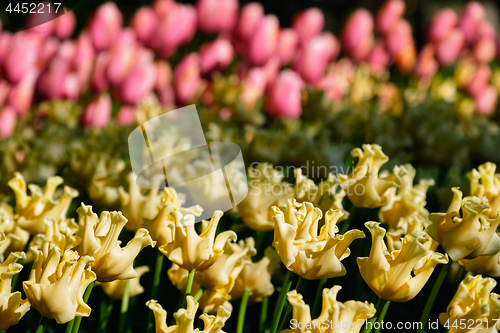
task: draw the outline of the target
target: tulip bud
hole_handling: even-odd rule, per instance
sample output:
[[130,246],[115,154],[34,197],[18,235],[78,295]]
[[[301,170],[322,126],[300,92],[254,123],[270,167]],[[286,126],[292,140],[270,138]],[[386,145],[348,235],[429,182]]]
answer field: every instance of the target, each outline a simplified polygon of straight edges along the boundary
[[153,9],[149,7],[140,7],[135,13],[130,24],[136,35],[138,40],[144,44],[148,44],[158,26],[159,22],[159,18]]
[[297,51],[298,41],[298,34],[292,29],[282,29],[279,34],[278,41],[277,50],[281,65],[285,66],[291,63],[295,56]]
[[0,111],[0,138],[3,139],[8,137],[11,136],[14,131],[15,127],[16,127],[17,117],[15,110],[11,107],[7,106]]
[[96,50],[100,51],[108,49],[113,43],[117,37],[122,27],[123,21],[122,15],[115,3],[110,2],[106,2],[98,8],[96,12],[90,21],[88,28],[93,45]]
[[64,14],[58,17],[54,21],[55,26],[54,29],[54,35],[58,38],[62,40],[68,38],[72,35],[76,25],[76,18],[73,10],[68,10],[65,8],[61,9],[66,11]]
[[387,34],[388,33],[395,28],[400,19],[403,17],[406,7],[405,2],[401,0],[390,0],[385,2],[379,10],[376,17],[376,26],[378,31],[383,34]]
[[435,52],[435,48],[431,44],[427,44],[420,52],[418,56],[414,72],[417,76],[422,78],[425,77],[430,77],[434,75],[438,70],[439,66],[434,56]]
[[125,102],[133,105],[150,94],[154,88],[156,81],[156,68],[153,60],[154,56],[151,50],[143,49],[138,55],[135,63],[127,77],[123,81],[118,88],[120,98]]
[[[37,13],[30,13],[25,23],[25,27],[27,32],[31,34],[38,34],[44,37],[47,37],[53,34],[55,28],[55,24],[54,19],[56,14],[52,11],[46,10],[48,11],[44,11]],[[42,2],[43,5],[47,6],[49,2]]]
[[5,57],[9,50],[11,41],[12,41],[13,37],[13,35],[9,32],[3,31],[5,32],[0,33],[0,63],[3,62]]
[[296,118],[300,117],[302,110],[301,90],[303,87],[303,81],[297,73],[291,70],[286,70],[281,72],[276,80],[270,88],[266,96],[266,108],[268,113],[273,116],[280,118]]
[[[86,32],[82,32],[79,36],[76,42],[75,49],[75,55],[72,61],[72,68],[76,71],[80,84],[81,88],[85,90],[90,80],[94,66],[95,57],[95,53],[89,34]],[[103,75],[104,68],[105,67],[101,68]]]
[[[39,68],[46,68],[48,64],[53,58],[58,51],[60,47],[60,43],[56,38],[51,37],[47,38],[46,38],[42,46],[41,47],[40,54],[38,55],[37,66]],[[72,42],[68,42],[66,43],[70,43]]]
[[242,87],[242,91],[240,95],[240,99],[244,105],[247,110],[252,110],[255,106],[258,99],[262,97],[265,91],[266,85],[267,83],[266,74],[263,68],[255,67],[250,69],[246,77],[243,81]]
[[412,29],[408,21],[404,20],[400,20],[397,25],[386,37],[386,47],[390,54],[395,57],[398,54],[402,53],[404,49],[408,47],[408,45],[413,44]]
[[101,94],[88,105],[85,110],[82,117],[82,122],[85,127],[103,127],[107,125],[111,116],[111,108],[112,106],[110,96],[107,94]]
[[390,61],[390,56],[385,47],[383,42],[379,41],[375,43],[368,60],[371,70],[374,75],[382,75],[384,71],[387,67]]
[[63,85],[63,98],[67,98],[73,100],[77,100],[79,96],[82,91],[82,88],[80,80],[77,73],[68,73],[68,74],[65,79]]
[[50,63],[47,69],[40,76],[37,86],[37,90],[39,91],[49,99],[59,99],[63,98],[64,85],[63,84],[69,71],[70,67],[70,59],[59,53]]
[[275,52],[278,40],[279,32],[279,23],[278,18],[274,15],[266,15],[259,23],[254,33],[249,42],[248,55],[248,60],[254,65],[260,66],[265,64]]
[[105,52],[101,52],[97,56],[94,69],[92,76],[92,86],[97,92],[101,92],[107,88],[109,84],[106,77],[106,69],[108,65],[109,61],[109,54]]
[[458,17],[454,10],[448,8],[442,10],[435,15],[432,21],[428,31],[428,38],[429,42],[434,43],[438,43],[448,37],[456,27],[458,21]]
[[485,90],[487,86],[491,76],[491,70],[488,65],[484,64],[477,67],[470,81],[467,85],[467,91],[470,95],[474,97],[478,96],[481,92]]
[[259,3],[253,2],[243,6],[241,10],[240,16],[236,30],[236,36],[245,41],[250,39],[253,34],[256,30],[260,22],[264,15],[264,11],[263,6]]
[[219,38],[213,42],[208,44],[203,45],[200,50],[200,54],[201,58],[200,65],[201,74],[205,75],[209,73],[215,69],[223,69],[228,66],[231,62],[234,56],[234,50],[232,45],[229,41],[225,39]]
[[481,37],[474,46],[473,50],[473,54],[476,59],[480,62],[487,63],[492,61],[496,56],[496,44],[494,38],[486,37]]
[[118,124],[123,126],[132,124],[136,121],[135,112],[136,112],[135,107],[128,105],[123,105],[118,112],[116,119],[116,121]]
[[466,44],[471,45],[475,43],[478,36],[478,33],[477,33],[482,21],[486,18],[486,12],[482,4],[474,1],[468,3],[461,14],[459,19],[458,26],[461,30],[463,32]]
[[198,19],[200,30],[209,33],[226,33],[230,32],[234,29],[237,22],[239,5],[237,0],[197,0],[196,7],[198,15]]
[[170,65],[167,61],[160,60],[156,62],[156,68],[157,78],[155,86],[156,89],[161,89],[166,86],[170,86],[172,79],[172,70]]
[[8,104],[14,108],[19,114],[23,114],[27,113],[30,109],[34,94],[36,84],[39,74],[38,69],[32,68],[27,72],[19,83],[11,88],[8,99]]
[[126,29],[122,30],[114,43],[109,50],[109,61],[106,68],[106,77],[109,82],[114,85],[118,85],[129,74],[136,59],[136,41],[134,31],[127,27]]
[[293,21],[292,27],[298,33],[300,43],[303,44],[307,43],[310,39],[320,34],[324,27],[324,16],[321,10],[317,8],[310,8],[297,15],[297,16]]
[[495,110],[497,105],[498,95],[495,87],[491,86],[487,86],[484,90],[480,92],[475,98],[476,113],[482,115],[488,115],[492,114]]
[[173,83],[177,98],[178,98],[181,103],[187,103],[193,99],[198,91],[200,87],[201,82],[200,71],[200,64],[201,60],[199,55],[196,53],[191,53],[186,56],[177,66],[174,71],[174,76]]
[[41,46],[41,39],[35,35],[22,32],[19,32],[14,35],[10,43],[10,46],[3,60],[3,72],[6,78],[12,83],[19,83],[27,74],[31,70],[35,67]]
[[455,29],[443,40],[438,44],[436,52],[436,58],[441,64],[445,66],[449,66],[453,64],[462,50],[464,45],[464,35],[459,29]]
[[175,1],[171,0],[155,0],[153,4],[153,9],[155,13],[161,21],[176,5],[177,5]]
[[357,61],[365,60],[368,57],[373,45],[373,33],[374,23],[371,15],[366,9],[360,9],[350,15],[344,27],[342,35],[342,45],[353,59]]
[[339,43],[331,33],[327,32],[313,38],[304,46],[296,60],[293,67],[295,71],[299,73],[305,81],[314,85],[318,82],[323,75],[328,64],[328,62],[338,54],[340,48]]

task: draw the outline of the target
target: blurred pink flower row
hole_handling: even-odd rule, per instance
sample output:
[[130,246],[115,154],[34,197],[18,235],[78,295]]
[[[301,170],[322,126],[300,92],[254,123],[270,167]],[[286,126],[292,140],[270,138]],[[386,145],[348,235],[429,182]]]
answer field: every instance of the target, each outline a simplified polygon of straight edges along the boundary
[[[374,19],[368,11],[360,8],[349,16],[339,39],[324,30],[324,15],[318,8],[311,8],[295,16],[291,28],[282,28],[276,15],[265,14],[261,3],[249,3],[240,8],[238,0],[199,0],[195,6],[177,3],[172,0],[159,0],[136,11],[129,25],[125,28],[122,15],[115,3],[106,3],[100,6],[76,39],[71,39],[75,26],[75,17],[72,11],[41,25],[16,33],[0,30],[0,137],[8,137],[12,132],[18,118],[28,113],[34,101],[58,99],[78,100],[83,93],[92,90],[94,98],[86,108],[81,120],[84,126],[102,127],[110,121],[112,98],[123,103],[116,120],[120,125],[134,122],[134,105],[154,93],[163,105],[180,106],[193,102],[208,88],[213,73],[224,69],[237,58],[238,62],[234,67],[242,86],[241,101],[250,110],[261,97],[265,99],[265,110],[271,117],[296,118],[302,114],[302,90],[306,87],[324,90],[328,99],[340,100],[354,75],[352,69],[359,62],[366,62],[374,76],[382,76],[393,63],[401,72],[414,75],[422,79],[432,77],[440,67],[453,65],[462,53],[471,54],[475,60],[475,74],[471,76],[467,92],[475,99],[477,112],[487,114],[493,112],[497,99],[497,91],[488,84],[491,73],[487,64],[495,58],[498,46],[493,25],[487,20],[484,7],[476,2],[469,2],[459,15],[450,9],[440,10],[432,20],[427,33],[427,44],[417,53],[412,28],[404,18],[405,2],[400,0],[388,0],[380,9]],[[215,40],[203,44],[197,52],[188,53],[173,70],[168,61],[181,46],[191,42],[197,31],[215,36]],[[345,58],[335,62],[342,50]]]

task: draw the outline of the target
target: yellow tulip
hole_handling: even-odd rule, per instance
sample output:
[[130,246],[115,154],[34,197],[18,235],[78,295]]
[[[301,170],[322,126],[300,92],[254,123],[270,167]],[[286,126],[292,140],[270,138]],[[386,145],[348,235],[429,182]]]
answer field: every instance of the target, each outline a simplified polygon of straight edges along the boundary
[[[179,309],[174,315],[177,324],[173,326],[169,326],[166,324],[167,312],[154,300],[150,300],[145,304],[153,311],[155,319],[155,329],[156,333],[191,333],[199,331],[194,329],[194,323],[196,318],[196,314],[199,305],[192,296],[187,296],[187,305],[186,309]],[[204,327],[199,333],[225,333],[222,329],[229,318],[231,313],[223,307],[219,307],[216,317],[204,314],[200,316],[204,323]]]
[[221,306],[227,310],[227,311],[232,312],[233,308],[230,302],[231,298],[231,295],[227,293],[221,292],[217,289],[206,289],[199,300],[200,307],[203,313],[212,314],[216,314]]
[[[126,281],[128,280],[117,280],[110,282],[102,283],[101,286],[106,295],[112,299],[117,300],[121,300],[125,289]],[[146,273],[150,270],[148,266],[140,266],[135,269],[138,275],[136,278],[130,279],[129,286],[129,297],[134,297],[144,292],[144,289],[140,283],[140,277]]]
[[226,231],[221,233],[215,237],[216,229],[219,221],[223,214],[221,211],[216,211],[211,220],[202,222],[202,232],[198,235],[194,227],[195,219],[193,215],[189,214],[184,216],[179,212],[171,212],[172,216],[175,222],[175,227],[173,227],[173,241],[167,244],[158,248],[170,261],[187,270],[195,270],[200,271],[205,270],[215,263],[222,255],[225,244],[229,241],[236,241],[237,237],[233,231]]
[[0,330],[6,330],[10,327],[17,324],[20,320],[30,308],[30,304],[27,299],[21,299],[22,295],[19,291],[15,292],[11,292],[12,286],[12,279],[14,275],[20,273],[23,267],[22,265],[16,263],[17,259],[25,259],[25,252],[12,252],[9,256],[0,266]]
[[30,233],[19,226],[15,221],[13,213],[13,209],[9,205],[4,203],[0,203],[0,233],[4,233],[4,240],[0,242],[0,256],[7,257],[11,252],[22,251],[25,247],[29,240]]
[[79,229],[77,235],[81,240],[81,244],[76,249],[80,255],[88,255],[93,256],[95,260],[92,265],[92,270],[96,273],[98,282],[108,282],[116,280],[124,280],[138,277],[138,273],[133,269],[133,261],[140,251],[147,246],[155,247],[155,243],[151,238],[148,231],[142,228],[137,231],[133,239],[124,247],[120,247],[120,242],[118,238],[127,220],[120,212],[112,212],[102,211],[100,218],[92,211],[92,207],[83,204],[77,210],[79,217]]
[[165,187],[164,192],[160,204],[159,212],[153,220],[144,220],[144,227],[148,229],[153,240],[157,242],[158,247],[165,245],[173,241],[173,234],[175,227],[175,222],[171,215],[172,211],[177,211],[184,215],[191,214],[195,216],[199,216],[203,213],[203,208],[197,205],[186,208],[182,207],[185,200],[182,196],[182,194],[178,194],[174,188]]
[[337,300],[337,294],[342,286],[335,286],[330,289],[323,289],[322,308],[320,316],[312,321],[309,305],[303,301],[303,297],[294,290],[288,293],[288,301],[293,307],[293,316],[290,322],[290,328],[280,332],[283,333],[335,333],[360,332],[364,322],[375,315],[376,311],[375,306],[371,303],[351,300],[343,303]]
[[431,213],[428,218],[430,223],[427,229],[430,236],[438,241],[453,261],[457,261],[461,259],[471,259],[483,255],[492,255],[500,252],[500,238],[496,233],[496,229],[500,222],[500,214],[492,220],[485,215],[489,207],[487,198],[467,197],[462,200],[462,192],[457,188],[452,188],[454,195],[453,199],[448,209],[445,213]]
[[[48,178],[44,192],[38,185],[30,184],[28,187],[23,177],[20,173],[16,172],[15,177],[8,182],[9,187],[14,191],[16,199],[16,204],[15,211],[18,225],[30,232],[33,235],[40,233],[44,233],[46,227],[42,220],[46,217],[58,222],[65,220],[68,209],[73,199],[79,196],[78,191],[65,185],[63,195],[56,200],[54,196],[57,187],[63,183],[63,179],[58,176]],[[29,187],[30,195],[26,194]]]
[[[365,225],[369,230],[372,236],[372,244],[369,257],[358,257],[357,260],[361,275],[370,288],[381,298],[386,300],[400,302],[406,302],[414,298],[421,290],[438,264],[444,264],[449,262],[447,256],[440,253],[434,252],[429,249],[432,243],[430,236],[423,232],[414,232],[407,235],[403,238],[400,250],[389,252],[384,242],[384,237],[386,233],[385,229],[379,226],[380,224],[376,222],[366,222]],[[427,259],[422,263],[423,257]]]
[[233,299],[240,299],[244,290],[249,291],[249,302],[261,302],[263,299],[272,295],[275,289],[271,281],[272,275],[275,270],[278,266],[277,264],[280,262],[280,258],[272,247],[266,248],[264,257],[260,260],[244,267],[242,271],[236,279],[235,284],[231,292]]
[[269,163],[261,163],[254,168],[256,169],[248,168],[248,194],[244,200],[238,205],[238,211],[245,225],[254,230],[261,231],[268,231],[274,229],[274,221],[272,212],[270,208],[275,205],[279,205],[292,196],[293,190],[289,183],[282,181],[283,175]]
[[486,197],[490,206],[485,213],[489,218],[496,218],[498,214],[500,206],[500,174],[496,174],[496,164],[490,162],[486,162],[478,167],[478,170],[474,169],[466,175],[470,181],[470,187],[471,195],[481,198]]
[[[484,278],[479,275],[475,276],[468,276],[461,282],[457,291],[447,308],[446,313],[441,313],[439,317],[441,324],[448,328],[450,333],[481,332],[497,332],[500,328],[500,295],[491,292],[496,284],[495,280],[488,277]],[[466,323],[465,328],[463,323]]]
[[285,266],[290,270],[308,280],[328,278],[345,275],[346,271],[341,261],[350,255],[348,247],[356,238],[364,238],[364,232],[357,230],[350,230],[343,235],[335,234],[339,231],[336,223],[343,214],[341,211],[332,209],[327,212],[325,218],[325,224],[318,233],[318,224],[323,212],[308,202],[300,203],[294,200],[288,200],[286,208],[273,207],[276,222],[273,245]]
[[375,208],[386,205],[388,201],[387,192],[390,188],[401,186],[402,182],[401,178],[405,172],[404,168],[395,167],[392,174],[379,178],[379,173],[380,169],[389,159],[382,151],[381,146],[374,144],[372,145],[366,144],[361,148],[356,148],[350,153],[354,157],[358,157],[358,161],[356,166],[350,174],[346,175],[339,174],[338,177],[351,202],[357,207],[370,208]]
[[[396,250],[400,250],[402,241],[404,235],[409,234],[413,232],[422,232],[427,233],[425,230],[427,221],[424,217],[420,216],[413,216],[403,219],[402,224],[398,229],[396,229],[389,227],[386,236],[387,245],[389,252]],[[434,252],[438,248],[439,244],[438,242],[431,238],[431,243],[425,243],[429,250]]]
[[429,212],[425,209],[426,201],[426,193],[429,187],[435,184],[433,179],[424,179],[420,180],[419,184],[414,186],[413,182],[417,171],[409,164],[407,164],[401,167],[405,173],[401,178],[402,182],[400,188],[393,187],[388,190],[386,194],[388,200],[387,204],[380,208],[379,215],[380,221],[388,223],[390,227],[398,228],[404,224],[404,220],[403,219],[414,216],[428,216]]
[[52,244],[46,242],[41,250],[34,248],[31,249],[34,253],[35,258],[29,279],[23,282],[23,288],[31,305],[41,314],[48,318],[55,319],[58,324],[62,324],[70,321],[76,316],[81,316],[86,317],[90,315],[91,310],[89,306],[83,302],[83,295],[88,285],[92,282],[96,280],[96,274],[87,265],[93,262],[93,258],[89,256],[79,256],[75,251],[67,250],[62,254],[59,248]]

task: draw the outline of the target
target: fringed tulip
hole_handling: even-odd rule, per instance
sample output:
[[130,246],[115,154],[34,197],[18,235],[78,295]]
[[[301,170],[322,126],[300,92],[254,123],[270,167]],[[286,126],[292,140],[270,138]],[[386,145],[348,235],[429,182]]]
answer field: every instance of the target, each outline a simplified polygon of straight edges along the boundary
[[249,188],[248,195],[238,206],[238,211],[245,225],[254,230],[263,231],[273,230],[275,222],[273,217],[272,206],[279,206],[285,203],[287,198],[290,198],[292,193],[291,185],[283,181],[283,175],[273,168],[271,164],[266,163],[262,163],[253,168],[248,168]]
[[267,15],[261,19],[248,43],[248,50],[247,57],[250,63],[257,66],[265,65],[271,58],[274,54],[276,50],[279,36],[279,19],[274,15]]
[[235,27],[238,17],[239,4],[237,0],[197,0],[196,7],[198,15],[198,22],[201,31],[209,33],[231,33]]
[[111,99],[109,95],[105,93],[101,94],[88,105],[87,106],[82,117],[82,124],[86,127],[96,127],[98,128],[106,126],[110,120],[112,104]]
[[474,169],[466,175],[470,181],[470,195],[480,198],[486,197],[488,201],[489,207],[485,212],[485,215],[489,218],[493,218],[497,217],[500,207],[500,174],[496,174],[497,165],[491,162],[486,162],[478,167],[478,170]]
[[102,51],[108,49],[113,43],[118,36],[121,29],[122,29],[123,19],[122,15],[116,4],[111,2],[106,2],[99,7],[89,22],[88,29],[94,48],[98,51]]
[[128,220],[119,212],[102,212],[100,218],[92,211],[92,207],[83,205],[76,210],[79,215],[79,229],[77,235],[81,240],[81,244],[76,249],[80,255],[88,255],[92,256],[96,259],[92,264],[92,270],[96,273],[98,282],[110,282],[116,280],[121,280],[130,279],[138,277],[138,273],[133,269],[133,261],[140,251],[147,246],[155,247],[155,243],[151,238],[146,229],[138,229],[132,240],[124,247],[120,247],[121,242],[117,239]]
[[304,45],[312,38],[318,35],[323,31],[325,20],[324,16],[321,10],[317,8],[310,8],[297,15],[293,22],[292,27],[298,33],[300,43]]
[[[179,309],[174,315],[176,325],[172,326],[168,326],[166,322],[167,316],[166,311],[154,300],[147,301],[146,305],[153,311],[155,319],[155,331],[158,333],[188,333],[195,332],[194,326],[195,324],[196,315],[199,305],[192,296],[187,296],[187,305],[186,309]],[[217,309],[217,315],[213,316],[204,314],[200,316],[204,324],[204,329],[198,332],[202,333],[225,333],[222,329],[232,313],[227,310],[222,306]]]
[[373,35],[374,23],[372,16],[367,10],[361,9],[350,15],[346,23],[342,35],[342,44],[345,49],[354,60],[359,61],[365,60],[368,57],[373,45],[374,39]]
[[390,0],[385,2],[379,10],[376,17],[376,26],[378,31],[383,34],[387,34],[388,33],[395,28],[399,20],[403,17],[406,7],[405,1],[400,0]]
[[17,115],[15,110],[11,107],[8,106],[3,108],[0,112],[0,139],[4,139],[12,135],[14,132],[17,122]]
[[[114,300],[122,300],[125,287],[127,280],[117,280],[101,284],[103,290],[107,296]],[[148,266],[140,266],[135,269],[138,275],[136,278],[130,279],[129,286],[129,297],[131,298],[141,294],[144,292],[144,287],[140,283],[140,277],[146,273],[150,270]]]
[[138,40],[147,46],[159,24],[159,18],[151,7],[145,7],[140,8],[135,12],[130,25],[135,32]]
[[0,258],[4,258],[8,257],[11,253],[16,252],[22,251],[25,249],[30,237],[30,233],[22,228],[18,224],[15,220],[12,207],[9,205],[4,203],[0,205]]
[[500,318],[500,295],[491,292],[496,285],[496,281],[488,277],[483,278],[480,274],[476,276],[467,276],[460,284],[457,291],[448,306],[446,312],[439,315],[439,322],[449,328],[449,333],[455,333],[464,332],[457,323],[464,322],[472,322],[474,326],[474,330],[479,332],[496,331],[500,330],[500,324],[498,319]]
[[175,224],[173,235],[173,241],[158,248],[162,253],[167,256],[170,261],[185,269],[190,270],[195,269],[199,271],[205,270],[214,264],[221,256],[226,243],[237,239],[236,234],[232,231],[225,231],[216,236],[216,229],[222,215],[222,211],[216,211],[210,221],[204,221],[202,224],[202,232],[198,235],[194,227],[194,216],[189,214],[184,216],[179,212],[172,212]]
[[260,260],[249,265],[246,265],[236,279],[234,286],[231,292],[232,299],[240,299],[244,291],[249,291],[249,302],[261,302],[263,299],[272,295],[275,289],[271,281],[272,276],[280,261],[280,258],[274,250],[269,246],[265,251],[264,257]]
[[325,217],[325,224],[318,233],[318,224],[323,215],[320,209],[307,202],[301,204],[294,200],[288,200],[286,208],[280,208],[274,207],[276,222],[273,245],[285,266],[290,270],[308,280],[330,278],[345,275],[346,270],[341,261],[350,255],[350,251],[348,247],[356,238],[364,238],[364,233],[358,230],[351,230],[342,235],[338,234],[337,220],[344,214],[337,210],[329,210]]
[[[358,257],[357,261],[362,278],[380,298],[390,301],[405,302],[412,300],[421,290],[438,264],[444,264],[448,263],[448,257],[440,253],[430,251],[431,239],[425,232],[414,232],[405,236],[402,241],[400,250],[389,253],[384,242],[384,238],[386,231],[375,222],[366,222],[365,225],[369,230],[372,236],[372,246],[370,252],[369,257]],[[424,258],[426,258],[423,264],[416,266]]]
[[[42,248],[47,241],[57,246],[63,253],[67,250],[71,250],[80,243],[80,239],[76,237],[75,233],[78,231],[78,225],[73,219],[69,219],[66,221],[56,221],[50,218],[46,218],[42,221],[45,225],[45,232],[35,235],[32,240],[29,247],[33,247]],[[28,254],[28,259],[31,260],[31,251]]]
[[304,84],[300,76],[295,72],[291,70],[284,70],[279,75],[275,82],[272,84],[266,97],[266,109],[270,115],[280,118],[284,118],[297,119],[302,113],[302,108],[301,91],[304,85]]
[[487,256],[480,256],[476,258],[472,259],[461,259],[459,262],[467,271],[473,273],[471,274],[477,275],[481,274],[486,275],[493,277],[500,277],[500,251],[496,254]]
[[88,317],[91,311],[90,307],[83,301],[83,295],[88,285],[96,280],[96,274],[86,266],[93,262],[93,258],[89,256],[84,256],[80,257],[75,251],[68,250],[63,253],[54,245],[48,244],[41,250],[36,248],[32,248],[35,258],[29,279],[23,282],[23,288],[31,305],[43,316],[51,319],[55,319],[58,324],[67,323],[77,316]]
[[24,252],[16,252],[10,254],[8,258],[0,265],[0,330],[7,330],[8,328],[17,324],[30,308],[30,304],[27,299],[21,299],[22,295],[19,291],[12,292],[12,280],[14,275],[19,274],[23,267],[21,264],[16,263],[17,260],[26,258]]
[[458,21],[458,17],[454,10],[448,8],[442,10],[436,14],[433,18],[430,26],[428,30],[428,38],[429,42],[434,43],[438,43],[447,38],[452,32],[455,28]]
[[[303,300],[303,296],[295,290],[289,292],[287,296],[289,302],[293,307],[293,316],[290,322],[293,328],[282,331],[282,333],[300,333],[304,332],[327,333],[342,333],[346,332],[359,333],[365,321],[373,317],[376,313],[375,305],[371,303],[350,300],[343,303],[337,300],[337,293],[341,290],[342,286],[335,286],[330,289],[324,288],[322,294],[322,310],[320,316],[312,321],[310,307]],[[299,328],[299,325],[306,329]]]
[[431,213],[428,218],[430,223],[427,229],[428,233],[441,245],[453,261],[457,261],[461,259],[471,259],[483,255],[493,255],[500,251],[500,238],[496,233],[496,229],[500,221],[500,214],[491,219],[487,217],[489,206],[487,198],[470,197],[462,198],[462,193],[457,187],[452,188],[454,196],[452,201],[448,209],[445,213]]
[[191,53],[186,56],[177,66],[174,71],[173,85],[178,99],[181,103],[186,104],[193,100],[195,96],[199,91],[201,86],[200,67],[201,57],[196,53]]
[[383,152],[381,146],[374,144],[372,145],[366,144],[361,148],[356,148],[350,153],[354,157],[358,157],[358,161],[356,166],[350,174],[346,175],[339,174],[338,177],[351,202],[357,207],[372,208],[383,206],[388,202],[387,191],[391,188],[401,186],[402,182],[401,178],[404,174],[405,170],[395,166],[393,173],[384,177],[379,174],[380,169],[389,159]]
[[478,36],[478,31],[482,23],[486,16],[486,10],[481,3],[474,1],[470,1],[465,7],[460,16],[458,24],[459,27],[463,33],[465,38],[465,42],[469,45],[471,45],[475,43]]

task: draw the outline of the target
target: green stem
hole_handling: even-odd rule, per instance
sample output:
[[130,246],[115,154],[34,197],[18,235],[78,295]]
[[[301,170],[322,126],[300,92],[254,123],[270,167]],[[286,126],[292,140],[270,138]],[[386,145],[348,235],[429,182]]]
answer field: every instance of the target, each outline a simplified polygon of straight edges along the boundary
[[124,333],[126,329],[127,313],[128,312],[129,300],[130,279],[126,281],[122,297],[121,310],[120,316],[119,327],[118,333]]
[[250,294],[249,294],[248,290],[244,290],[242,296],[239,311],[238,317],[237,328],[236,333],[243,333],[243,329],[244,325],[245,317],[246,310]]
[[72,333],[73,328],[75,320],[75,318],[73,319],[69,322],[66,324],[66,328],[65,333]]
[[[368,333],[372,332],[373,327],[376,322],[377,322],[381,323],[385,317],[386,314],[391,301],[387,301],[381,298],[379,298],[376,305],[376,312],[374,316],[375,317],[370,318],[365,324],[365,326],[362,332],[364,333]],[[374,332],[379,333],[381,329],[381,325],[378,325]]]
[[[84,294],[83,299],[84,302],[87,303],[91,293],[94,286],[95,281],[93,281],[87,288]],[[79,316],[78,316],[74,318],[74,323],[72,331],[72,333],[78,333],[81,321],[83,317]]]
[[328,280],[328,279],[324,278],[326,279],[321,279],[319,282],[318,288],[315,296],[314,303],[312,311],[312,316],[313,318],[317,318],[319,314],[320,313],[318,313],[322,304],[322,298],[323,290]]
[[267,297],[262,301],[261,305],[261,309],[259,327],[259,333],[264,333],[265,331],[265,327],[267,319],[268,308],[269,302],[269,297]]
[[100,308],[100,315],[98,332],[106,332],[107,324],[111,313],[113,308],[114,303],[112,299],[106,297],[105,299],[101,301]]
[[447,264],[442,267],[437,279],[432,289],[421,316],[420,321],[422,325],[418,330],[417,333],[422,333],[425,328],[433,305],[436,297],[443,282],[447,275],[452,263],[451,259]]
[[42,316],[41,315],[40,321],[36,330],[35,333],[43,333],[45,331],[47,324],[49,320],[49,318]]
[[[294,307],[290,304],[288,304],[285,314],[281,322],[281,324],[279,327],[279,332],[280,332],[285,329],[284,328],[288,319],[292,312],[293,308]],[[305,284],[306,280],[301,277],[300,276],[295,289],[299,294],[302,293],[303,288]]]
[[194,296],[194,300],[198,302],[202,295],[203,295],[204,289],[205,288],[200,287]]
[[[186,297],[190,295],[192,290],[192,287],[196,270],[191,270],[189,273],[186,286],[185,292],[183,296],[179,301],[177,305],[176,310],[177,311],[178,309],[185,308],[187,303]],[[174,325],[175,321],[174,317],[172,317],[170,321],[170,325]]]
[[288,291],[290,290],[291,285],[293,281],[293,273],[290,271],[288,271],[283,282],[274,313],[270,333],[276,333],[278,328],[278,326],[283,308],[284,307]]
[[[155,271],[153,280],[153,284],[151,292],[151,296],[150,299],[156,300],[157,298],[160,280],[162,268],[163,264],[164,256],[161,252],[158,251],[156,260]],[[146,332],[151,332],[153,331],[154,323],[154,316],[153,311],[149,311],[148,314],[147,324],[147,328]]]

